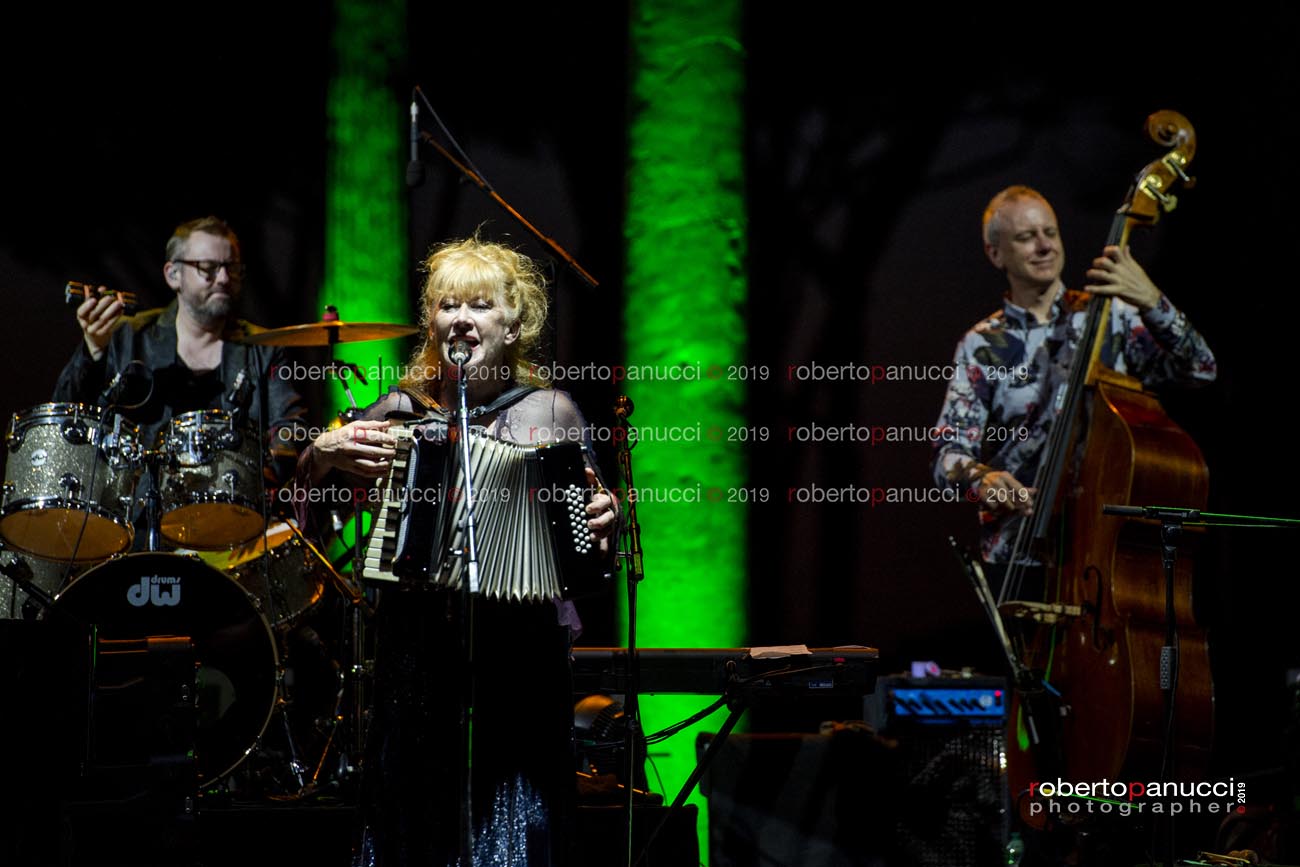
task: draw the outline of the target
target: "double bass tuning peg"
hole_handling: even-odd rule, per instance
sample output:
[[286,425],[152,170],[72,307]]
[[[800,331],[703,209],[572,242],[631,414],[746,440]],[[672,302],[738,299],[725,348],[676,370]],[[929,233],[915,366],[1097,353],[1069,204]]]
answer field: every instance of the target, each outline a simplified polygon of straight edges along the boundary
[[1171,172],[1177,175],[1183,183],[1186,189],[1190,189],[1195,186],[1196,180],[1194,177],[1190,176],[1184,171],[1181,163],[1171,155],[1166,155],[1166,157],[1162,160]]
[[1175,195],[1164,193],[1155,186],[1145,185],[1142,189],[1144,193],[1158,201],[1163,211],[1170,212],[1176,208],[1178,200]]

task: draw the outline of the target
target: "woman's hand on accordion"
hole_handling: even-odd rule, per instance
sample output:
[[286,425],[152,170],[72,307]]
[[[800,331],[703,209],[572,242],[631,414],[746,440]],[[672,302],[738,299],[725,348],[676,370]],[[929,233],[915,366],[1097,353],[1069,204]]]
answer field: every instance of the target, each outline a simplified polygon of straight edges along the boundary
[[607,554],[611,549],[613,542],[612,538],[618,523],[618,508],[615,499],[601,484],[592,468],[586,466],[585,471],[588,484],[596,492],[587,506],[586,511],[589,516],[588,525],[594,539],[600,543],[601,552]]
[[365,478],[381,478],[389,472],[396,452],[395,437],[387,432],[391,423],[387,420],[358,420],[321,434],[312,443],[314,481],[318,481],[329,471],[335,469]]

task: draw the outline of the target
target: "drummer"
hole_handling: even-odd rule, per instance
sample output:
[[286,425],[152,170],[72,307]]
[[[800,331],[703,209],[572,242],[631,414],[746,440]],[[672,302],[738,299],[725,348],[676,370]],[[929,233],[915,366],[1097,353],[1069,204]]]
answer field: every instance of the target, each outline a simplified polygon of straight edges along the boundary
[[295,436],[281,434],[282,427],[299,425],[307,415],[304,401],[290,381],[270,374],[285,360],[282,348],[236,343],[240,337],[262,330],[233,316],[245,271],[238,238],[226,222],[212,215],[178,225],[166,245],[162,276],[176,297],[166,307],[125,316],[121,296],[88,297],[75,311],[83,338],[57,380],[52,400],[109,407],[139,427],[139,443],[153,449],[159,432],[180,414],[203,410],[223,410],[256,431],[260,426],[261,386],[267,384],[268,442],[274,444],[272,475],[281,480],[291,477],[296,460]]

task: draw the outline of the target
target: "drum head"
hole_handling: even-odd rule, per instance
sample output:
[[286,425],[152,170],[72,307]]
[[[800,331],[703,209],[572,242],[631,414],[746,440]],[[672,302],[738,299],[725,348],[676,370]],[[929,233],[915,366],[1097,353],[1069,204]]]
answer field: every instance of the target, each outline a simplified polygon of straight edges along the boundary
[[160,532],[167,541],[178,547],[202,550],[224,550],[249,542],[260,535],[266,526],[261,514],[253,507],[215,500],[176,507],[164,515],[160,522]]
[[132,529],[125,519],[93,504],[59,499],[26,504],[0,519],[0,533],[11,546],[38,557],[54,560],[72,560],[79,563],[102,561],[129,548],[133,537]]
[[210,785],[229,774],[257,744],[275,708],[278,685],[278,656],[272,631],[247,593],[231,578],[195,558],[177,554],[145,553],[122,556],[87,571],[66,587],[55,600],[55,610],[95,627],[98,640],[127,640],[161,636],[188,636],[193,646],[196,665],[195,730],[195,764],[199,785]]

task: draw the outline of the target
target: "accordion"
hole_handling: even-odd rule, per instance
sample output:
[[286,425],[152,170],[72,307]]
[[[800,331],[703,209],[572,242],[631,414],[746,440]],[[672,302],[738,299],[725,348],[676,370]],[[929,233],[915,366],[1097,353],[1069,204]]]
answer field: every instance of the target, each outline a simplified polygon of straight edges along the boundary
[[[597,543],[591,540],[585,509],[590,500],[581,447],[576,441],[528,447],[470,431],[469,445],[480,593],[493,598],[508,600],[570,599],[595,594],[608,585],[609,572]],[[468,501],[459,445],[448,440],[438,428],[395,427],[389,430],[397,437],[397,452],[388,476],[377,481],[379,507],[366,544],[362,580],[379,584],[425,585],[458,589],[468,577],[466,518]]]

